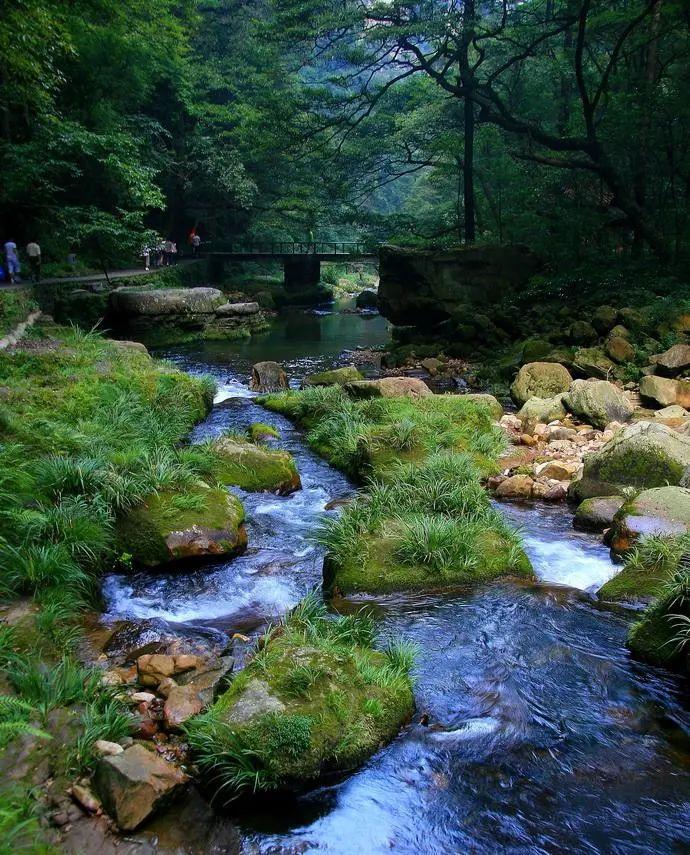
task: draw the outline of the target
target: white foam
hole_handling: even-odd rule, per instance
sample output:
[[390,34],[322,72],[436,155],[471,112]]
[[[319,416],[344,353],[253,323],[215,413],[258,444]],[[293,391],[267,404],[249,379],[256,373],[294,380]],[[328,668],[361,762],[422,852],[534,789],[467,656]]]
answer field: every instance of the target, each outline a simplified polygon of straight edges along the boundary
[[231,379],[223,383],[218,383],[216,393],[214,397],[213,403],[218,404],[232,398],[254,398],[257,394],[249,389],[245,384],[238,380]]
[[615,575],[621,569],[614,565],[604,550],[585,549],[577,541],[559,540],[542,540],[536,537],[527,535],[524,539],[525,549],[532,562],[536,575],[540,580],[565,585],[583,590],[597,589]]

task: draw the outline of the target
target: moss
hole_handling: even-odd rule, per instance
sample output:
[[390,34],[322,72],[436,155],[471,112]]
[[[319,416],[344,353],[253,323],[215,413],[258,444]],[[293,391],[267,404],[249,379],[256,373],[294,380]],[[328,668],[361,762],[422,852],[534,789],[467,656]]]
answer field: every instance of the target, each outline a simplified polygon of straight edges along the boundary
[[214,555],[227,556],[242,551],[246,543],[246,535],[243,530],[244,510],[240,500],[222,488],[210,488],[202,483],[183,490],[162,491],[148,497],[144,502],[119,517],[117,524],[118,550],[131,556],[136,564],[152,568],[172,561],[196,557],[182,544],[177,545],[170,537],[175,533],[190,532],[195,529],[204,531],[213,542],[212,553],[207,549],[196,554],[206,559]]
[[684,613],[689,616],[688,609],[672,606],[667,598],[662,598],[644,612],[642,619],[632,624],[628,635],[627,644],[633,654],[639,658],[652,664],[674,667],[679,667],[687,662],[687,653],[680,649],[676,639],[678,632],[671,614]]
[[292,455],[284,451],[268,449],[243,440],[237,437],[223,437],[215,441],[212,446],[217,460],[213,473],[220,483],[239,487],[249,492],[268,491],[286,495],[301,488],[299,475]]
[[280,438],[280,432],[273,426],[259,422],[251,424],[247,430],[248,439],[253,442],[258,442],[266,439],[267,438]]
[[219,797],[228,799],[251,790],[290,789],[315,783],[326,773],[352,769],[393,738],[412,712],[414,703],[409,671],[411,661],[402,662],[393,655],[371,648],[371,627],[362,629],[360,618],[330,619],[322,609],[305,614],[299,609],[273,634],[228,690],[205,715],[191,722],[190,741],[209,786]]
[[303,385],[308,386],[343,385],[346,383],[364,379],[363,375],[353,365],[312,374],[304,378]]

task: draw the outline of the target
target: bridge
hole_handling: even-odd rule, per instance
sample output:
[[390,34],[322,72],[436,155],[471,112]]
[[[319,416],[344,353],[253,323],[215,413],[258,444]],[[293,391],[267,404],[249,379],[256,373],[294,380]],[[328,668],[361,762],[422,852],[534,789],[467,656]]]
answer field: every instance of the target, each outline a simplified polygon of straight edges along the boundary
[[301,291],[315,286],[320,280],[320,262],[355,262],[378,263],[378,255],[363,242],[289,241],[274,242],[238,243],[214,241],[204,245],[204,254],[209,260],[209,277],[213,283],[222,281],[225,262],[277,261],[283,264],[285,286],[288,291]]

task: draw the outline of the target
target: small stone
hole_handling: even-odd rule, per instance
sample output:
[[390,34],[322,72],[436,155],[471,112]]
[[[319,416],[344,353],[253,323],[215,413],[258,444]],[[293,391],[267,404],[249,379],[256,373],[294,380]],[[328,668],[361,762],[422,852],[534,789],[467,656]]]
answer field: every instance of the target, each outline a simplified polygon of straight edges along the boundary
[[132,701],[139,703],[149,703],[155,699],[155,695],[152,693],[143,691],[139,691],[134,693],[130,696]]
[[529,434],[522,433],[520,437],[520,440],[523,445],[529,446],[533,446],[537,444],[538,440],[539,439]]
[[93,751],[99,756],[113,756],[123,752],[123,747],[118,743],[105,740],[96,740],[93,745]]
[[174,656],[174,673],[176,674],[195,669],[202,665],[204,660],[198,656],[190,654],[182,654]]
[[175,672],[175,662],[174,657],[162,654],[146,654],[137,658],[137,669],[141,685],[156,687],[162,678],[172,676]]
[[74,800],[88,813],[95,813],[102,809],[101,803],[95,795],[87,788],[79,784],[75,784],[71,788],[70,792]]
[[167,698],[170,693],[173,689],[177,687],[177,683],[174,679],[170,677],[166,677],[161,680],[158,686],[158,692],[162,697]]
[[114,686],[123,684],[123,680],[120,674],[113,670],[108,670],[103,673],[100,681],[103,686]]
[[552,502],[559,502],[564,501],[567,497],[568,492],[566,484],[558,484],[550,487],[544,498],[545,501]]
[[178,686],[170,690],[164,706],[164,719],[166,730],[178,730],[187,720],[201,712],[203,708],[203,704],[197,692],[193,686]]
[[538,477],[554,479],[558,481],[563,481],[570,480],[578,467],[578,463],[568,463],[564,461],[552,460],[538,465],[536,468],[536,474]]

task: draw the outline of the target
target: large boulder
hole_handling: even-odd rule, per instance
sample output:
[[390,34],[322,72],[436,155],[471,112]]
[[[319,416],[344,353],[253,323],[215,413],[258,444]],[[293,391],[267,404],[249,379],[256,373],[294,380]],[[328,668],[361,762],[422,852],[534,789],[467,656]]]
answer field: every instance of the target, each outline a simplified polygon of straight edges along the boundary
[[614,362],[619,363],[632,362],[635,356],[635,350],[628,340],[620,336],[610,335],[605,342],[605,350],[607,354]]
[[257,392],[266,393],[270,393],[283,391],[289,387],[287,375],[281,365],[274,361],[263,361],[253,365],[250,383],[250,389]]
[[678,405],[684,408],[690,408],[690,381],[679,380],[650,375],[641,378],[640,385],[640,396],[646,402],[663,407],[671,405]]
[[309,375],[305,377],[302,383],[302,387],[336,385],[343,385],[347,383],[365,379],[359,371],[354,365],[350,365]]
[[247,491],[268,491],[281,495],[287,495],[301,488],[301,481],[291,454],[287,452],[271,449],[234,437],[220,437],[213,442],[212,446],[218,458],[218,463],[213,472],[221,483],[236,486]]
[[616,324],[618,317],[618,309],[609,305],[601,305],[593,313],[591,319],[593,325],[600,335],[606,335]]
[[653,357],[652,360],[656,367],[657,373],[664,376],[674,377],[687,371],[690,369],[690,345],[680,343],[674,345],[664,352]]
[[494,304],[504,299],[506,294],[523,286],[541,267],[539,259],[524,246],[472,246],[429,250],[384,246],[379,249],[380,266],[379,311],[395,324],[431,328],[441,321],[474,315],[479,306],[484,313]]
[[587,531],[603,531],[611,526],[616,515],[624,503],[624,498],[619,496],[608,496],[604,497],[594,497],[586,499],[579,504],[574,515],[573,524],[575,528]]
[[555,420],[560,420],[566,416],[566,411],[563,402],[563,393],[550,398],[546,398],[532,397],[524,404],[517,414],[522,424],[523,430],[526,433],[531,434],[538,423],[548,423]]
[[378,305],[378,295],[376,291],[370,290],[364,290],[358,294],[356,298],[356,307],[362,309],[376,309]]
[[531,397],[546,398],[551,398],[568,390],[573,379],[570,373],[564,366],[557,363],[545,362],[534,362],[521,366],[516,378],[511,387],[511,395],[518,404],[525,404]]
[[402,657],[373,649],[366,629],[355,616],[333,619],[322,606],[311,600],[306,606],[299,606],[286,622],[270,635],[260,652],[204,716],[189,723],[189,741],[207,789],[226,798],[268,790],[291,791],[317,783],[325,774],[352,770],[393,738],[412,713],[414,701],[409,673],[411,656]]
[[610,382],[603,380],[576,380],[571,385],[566,395],[563,396],[563,402],[567,408],[585,422],[601,429],[605,428],[607,424],[614,421],[623,423],[629,420],[633,413],[634,408],[624,393]]
[[644,489],[669,485],[685,486],[690,472],[690,439],[675,432],[663,424],[641,421],[622,428],[599,452],[585,456],[583,476],[571,484],[570,496],[578,501],[593,497],[622,495],[627,488]]
[[430,397],[434,394],[429,387],[421,380],[409,377],[388,377],[375,380],[362,380],[348,383],[344,386],[346,393],[355,398],[388,397],[408,397],[415,398]]
[[232,303],[228,302],[221,305],[215,310],[217,315],[225,317],[244,317],[254,315],[260,312],[260,307],[258,302],[242,302]]
[[245,551],[248,536],[244,527],[244,509],[239,499],[223,488],[212,488],[200,482],[184,491],[167,490],[150,495],[140,504],[122,514],[117,521],[117,539],[119,552],[131,555],[136,566],[155,567],[188,560],[207,560],[228,558]]
[[504,413],[503,407],[496,397],[488,393],[466,393],[461,396],[463,400],[467,400],[487,408],[493,420],[497,421],[500,420]]
[[116,315],[184,315],[215,314],[218,308],[226,304],[226,298],[220,290],[208,287],[159,289],[148,290],[141,288],[126,287],[115,289],[110,295],[110,307]]
[[616,366],[614,362],[606,356],[601,348],[595,347],[589,348],[581,348],[576,351],[573,358],[573,371],[578,374],[594,378],[607,379],[614,374]]
[[181,792],[189,778],[179,767],[160,758],[155,752],[138,745],[134,745],[120,753],[101,758],[96,768],[94,783],[98,794],[105,808],[123,831],[130,831],[136,829],[157,810],[167,804]]
[[643,491],[624,505],[615,517],[608,541],[615,553],[622,553],[630,549],[636,541],[645,536],[656,535],[670,536],[684,534],[690,531],[690,490],[684,487],[668,486]]

